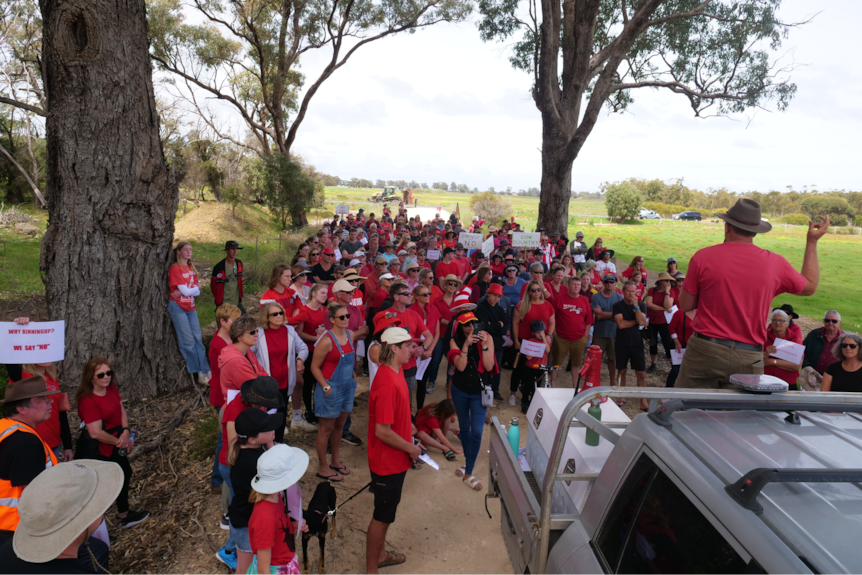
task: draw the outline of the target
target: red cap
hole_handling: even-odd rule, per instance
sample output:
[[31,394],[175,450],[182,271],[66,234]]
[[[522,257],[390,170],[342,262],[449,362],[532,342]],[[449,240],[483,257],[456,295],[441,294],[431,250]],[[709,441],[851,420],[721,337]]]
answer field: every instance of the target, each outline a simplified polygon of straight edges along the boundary
[[326,255],[334,255],[334,253],[335,253],[333,249],[329,247],[328,247],[324,249],[323,253]]

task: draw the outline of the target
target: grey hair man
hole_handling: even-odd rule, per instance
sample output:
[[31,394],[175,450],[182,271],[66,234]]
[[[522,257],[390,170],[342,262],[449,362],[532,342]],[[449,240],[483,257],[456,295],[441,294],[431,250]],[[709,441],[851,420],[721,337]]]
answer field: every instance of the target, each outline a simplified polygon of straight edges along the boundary
[[843,333],[841,329],[841,314],[835,310],[829,310],[824,314],[823,327],[810,331],[802,343],[806,346],[799,381],[802,389],[808,391],[820,391],[823,375],[828,367],[839,360],[832,353],[832,349]]

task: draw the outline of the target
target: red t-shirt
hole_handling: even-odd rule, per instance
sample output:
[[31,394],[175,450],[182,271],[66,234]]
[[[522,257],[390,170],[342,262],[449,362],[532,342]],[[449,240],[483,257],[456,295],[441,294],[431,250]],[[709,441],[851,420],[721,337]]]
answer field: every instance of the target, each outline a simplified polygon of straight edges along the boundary
[[[316,336],[317,331],[317,327],[323,325],[328,312],[326,306],[320,306],[316,311],[311,309],[306,304],[305,309],[306,317],[302,327],[302,332],[309,335]],[[309,358],[313,357],[314,347],[314,342],[306,341],[306,344],[308,348],[308,356]]]
[[297,325],[303,322],[305,318],[303,314],[304,306],[301,299],[295,290],[289,288],[285,288],[284,292],[280,293],[273,289],[269,289],[261,295],[260,304],[261,308],[266,303],[274,302],[280,304],[284,309],[288,325]]
[[438,287],[445,277],[451,274],[460,279],[462,278],[461,268],[457,261],[454,260],[448,263],[441,261],[437,264],[435,271],[436,275],[437,283]]
[[218,362],[219,355],[224,348],[229,345],[217,332],[212,336],[208,353],[209,364],[211,369],[212,375],[210,382],[210,402],[213,407],[220,408],[224,405],[225,399],[223,391],[220,382],[220,368]]
[[693,325],[693,320],[687,317],[682,310],[678,310],[673,316],[672,320],[669,325],[669,330],[672,335],[676,334],[682,348],[686,348],[688,341],[694,332]]
[[257,554],[259,550],[271,549],[270,566],[281,566],[289,564],[295,556],[295,536],[294,527],[284,509],[284,503],[280,493],[278,503],[267,501],[261,501],[255,504],[248,525],[248,535],[251,548],[253,553]]
[[[631,280],[634,274],[634,269],[630,267],[622,272],[622,276],[626,278],[627,280]],[[642,285],[648,285],[648,275],[646,270],[641,270],[642,278]]]
[[[335,338],[331,332],[327,332],[325,337],[329,337],[332,341],[332,347],[325,357],[321,366],[321,370],[324,377],[327,381],[331,378],[341,359],[341,355],[336,346]],[[341,346],[344,354],[353,352],[354,350],[350,343],[348,342]]]
[[443,296],[443,292],[437,285],[433,285],[430,289],[431,293],[429,300],[429,304],[435,304],[437,300]]
[[275,329],[265,329],[264,331],[269,359],[270,375],[278,381],[279,390],[288,388],[289,369],[288,363],[289,342],[288,331],[286,327],[282,326]]
[[[549,319],[556,314],[553,305],[549,302],[545,301],[538,304],[534,304],[530,306],[530,311],[519,320],[519,339],[523,339],[525,336],[530,337],[531,331],[530,326],[532,321],[539,320],[544,321],[546,328],[546,334],[549,328]],[[521,305],[519,302],[514,308],[520,312]]]
[[369,470],[378,475],[392,475],[407,471],[411,465],[408,454],[385,444],[376,435],[376,424],[389,424],[394,432],[406,441],[411,442],[411,410],[407,384],[401,371],[395,371],[387,365],[380,365],[369,395],[368,406],[369,413],[368,428],[368,452]]
[[228,465],[227,458],[229,447],[227,425],[230,422],[235,422],[238,415],[246,409],[254,407],[243,403],[241,395],[238,395],[225,406],[222,418],[222,446],[219,455],[219,462],[224,465]]
[[[794,371],[789,371],[770,364],[772,363],[767,359],[765,362],[764,371],[764,375],[771,375],[777,377],[792,386],[796,386],[799,373],[798,370]],[[792,329],[788,329],[784,339],[802,345],[801,329],[798,333]],[[769,346],[774,344],[776,336],[770,325],[767,330],[766,341],[765,346]]]
[[[409,308],[403,312],[398,312],[391,308],[387,311],[393,311],[401,321],[400,327],[407,329],[413,338],[418,338],[428,329],[419,314]],[[416,358],[412,358],[401,367],[405,371],[416,367]]]
[[[174,264],[170,267],[169,274],[170,293],[172,293],[177,290],[177,286],[183,285],[189,288],[199,287],[198,277],[195,271],[188,266],[181,266],[178,264]],[[171,300],[176,302],[184,311],[191,311],[195,310],[195,300],[194,296],[185,296],[181,294],[178,298],[170,297]]]
[[498,266],[493,264],[490,267],[492,274],[496,277],[501,277],[505,275],[505,270],[506,264],[501,262]]
[[428,305],[427,308],[427,318],[418,304],[418,303],[413,305],[409,308],[417,313],[433,336],[441,318],[439,310],[435,305]]
[[545,283],[545,288],[550,292],[551,296],[551,302],[557,299],[560,295],[568,292],[568,287],[564,284],[560,284],[559,288],[555,288],[552,282]]
[[[785,258],[751,244],[731,242],[708,247],[697,251],[691,259],[683,289],[698,297],[697,314],[694,323],[694,330],[706,336],[731,340],[761,346],[766,340],[766,319],[773,299],[783,293],[799,294],[805,287],[807,279],[793,268]],[[754,284],[740,282],[739,271],[741,265],[758,273],[758,281]]]
[[[61,444],[59,411],[69,411],[69,400],[66,392],[49,396],[51,401],[51,413],[48,420],[37,425],[35,428],[37,432],[49,447],[53,448]],[[44,377],[46,384],[48,390],[56,391],[60,391],[60,387],[58,381],[45,374]],[[34,375],[24,371],[22,374],[22,379],[28,378]],[[14,385],[10,380],[9,384]]]
[[471,264],[470,259],[466,257],[457,258],[452,261],[459,265],[460,273],[459,277],[463,278],[466,275],[470,272],[472,267]]
[[547,363],[547,350],[546,343],[536,338],[531,334],[526,340],[544,345],[546,350],[544,354],[540,357],[532,357],[524,356],[526,360],[526,367],[531,368],[538,369],[542,365]]
[[588,325],[594,323],[594,317],[588,300],[580,295],[573,298],[566,291],[554,300],[554,308],[556,313],[555,326],[555,336],[568,341],[578,341],[585,335]]
[[[122,426],[122,409],[120,396],[116,386],[112,382],[107,389],[106,395],[100,397],[94,393],[88,396],[82,397],[78,404],[79,418],[86,424],[102,420],[102,431],[107,431],[113,428]],[[99,451],[102,456],[110,457],[114,449],[113,445],[99,442]],[[118,438],[121,432],[116,431],[110,434]]]
[[433,429],[440,429],[440,424],[436,417],[430,414],[429,411],[431,406],[427,405],[420,410],[416,415],[415,424],[417,432],[422,431],[434,438]]
[[[650,324],[661,325],[668,323],[663,311],[648,309],[647,310],[647,316],[649,319]],[[665,297],[673,297],[662,291],[657,291],[654,287],[648,289],[647,297],[653,296],[652,304],[659,306],[663,306],[665,301]],[[674,300],[674,305],[678,305],[678,302]]]
[[382,287],[378,287],[370,307],[375,311],[379,311],[382,304],[389,296],[388,292]]

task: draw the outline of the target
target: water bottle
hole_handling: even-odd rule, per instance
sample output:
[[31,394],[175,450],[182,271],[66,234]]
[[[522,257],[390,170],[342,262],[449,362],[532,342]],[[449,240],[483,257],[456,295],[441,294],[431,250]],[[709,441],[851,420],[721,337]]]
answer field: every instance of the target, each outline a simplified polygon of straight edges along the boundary
[[[588,409],[588,414],[601,422],[602,409],[601,411],[601,401],[598,399],[594,399],[590,401],[590,406]],[[595,431],[589,428],[586,429],[585,444],[591,446],[599,446],[600,435]]]
[[512,419],[508,433],[508,438],[510,446],[517,459],[519,452],[520,437],[519,426],[519,422],[517,417]]
[[[118,450],[118,455],[122,457],[127,457],[128,453],[128,449],[124,448]],[[135,441],[137,433],[137,430],[132,430],[131,434],[130,435],[130,441],[133,442]]]

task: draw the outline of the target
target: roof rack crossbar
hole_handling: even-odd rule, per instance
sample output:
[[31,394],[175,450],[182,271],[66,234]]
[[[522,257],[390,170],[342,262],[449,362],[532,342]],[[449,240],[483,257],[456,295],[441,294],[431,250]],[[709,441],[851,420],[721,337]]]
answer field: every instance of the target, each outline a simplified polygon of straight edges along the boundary
[[784,469],[756,468],[747,473],[734,483],[726,486],[725,491],[741,506],[760,515],[763,511],[762,505],[755,500],[765,486],[770,483],[862,483],[862,469],[847,469],[841,470],[817,468]]
[[651,421],[666,428],[672,428],[671,418],[674,412],[681,409],[726,410],[779,411],[790,412],[797,411],[818,411],[851,412],[862,413],[862,405],[856,405],[838,402],[813,404],[807,401],[801,400],[796,402],[788,401],[786,396],[782,401],[764,400],[756,400],[754,395],[750,401],[734,401],[683,399],[673,399],[649,412],[648,416]]

